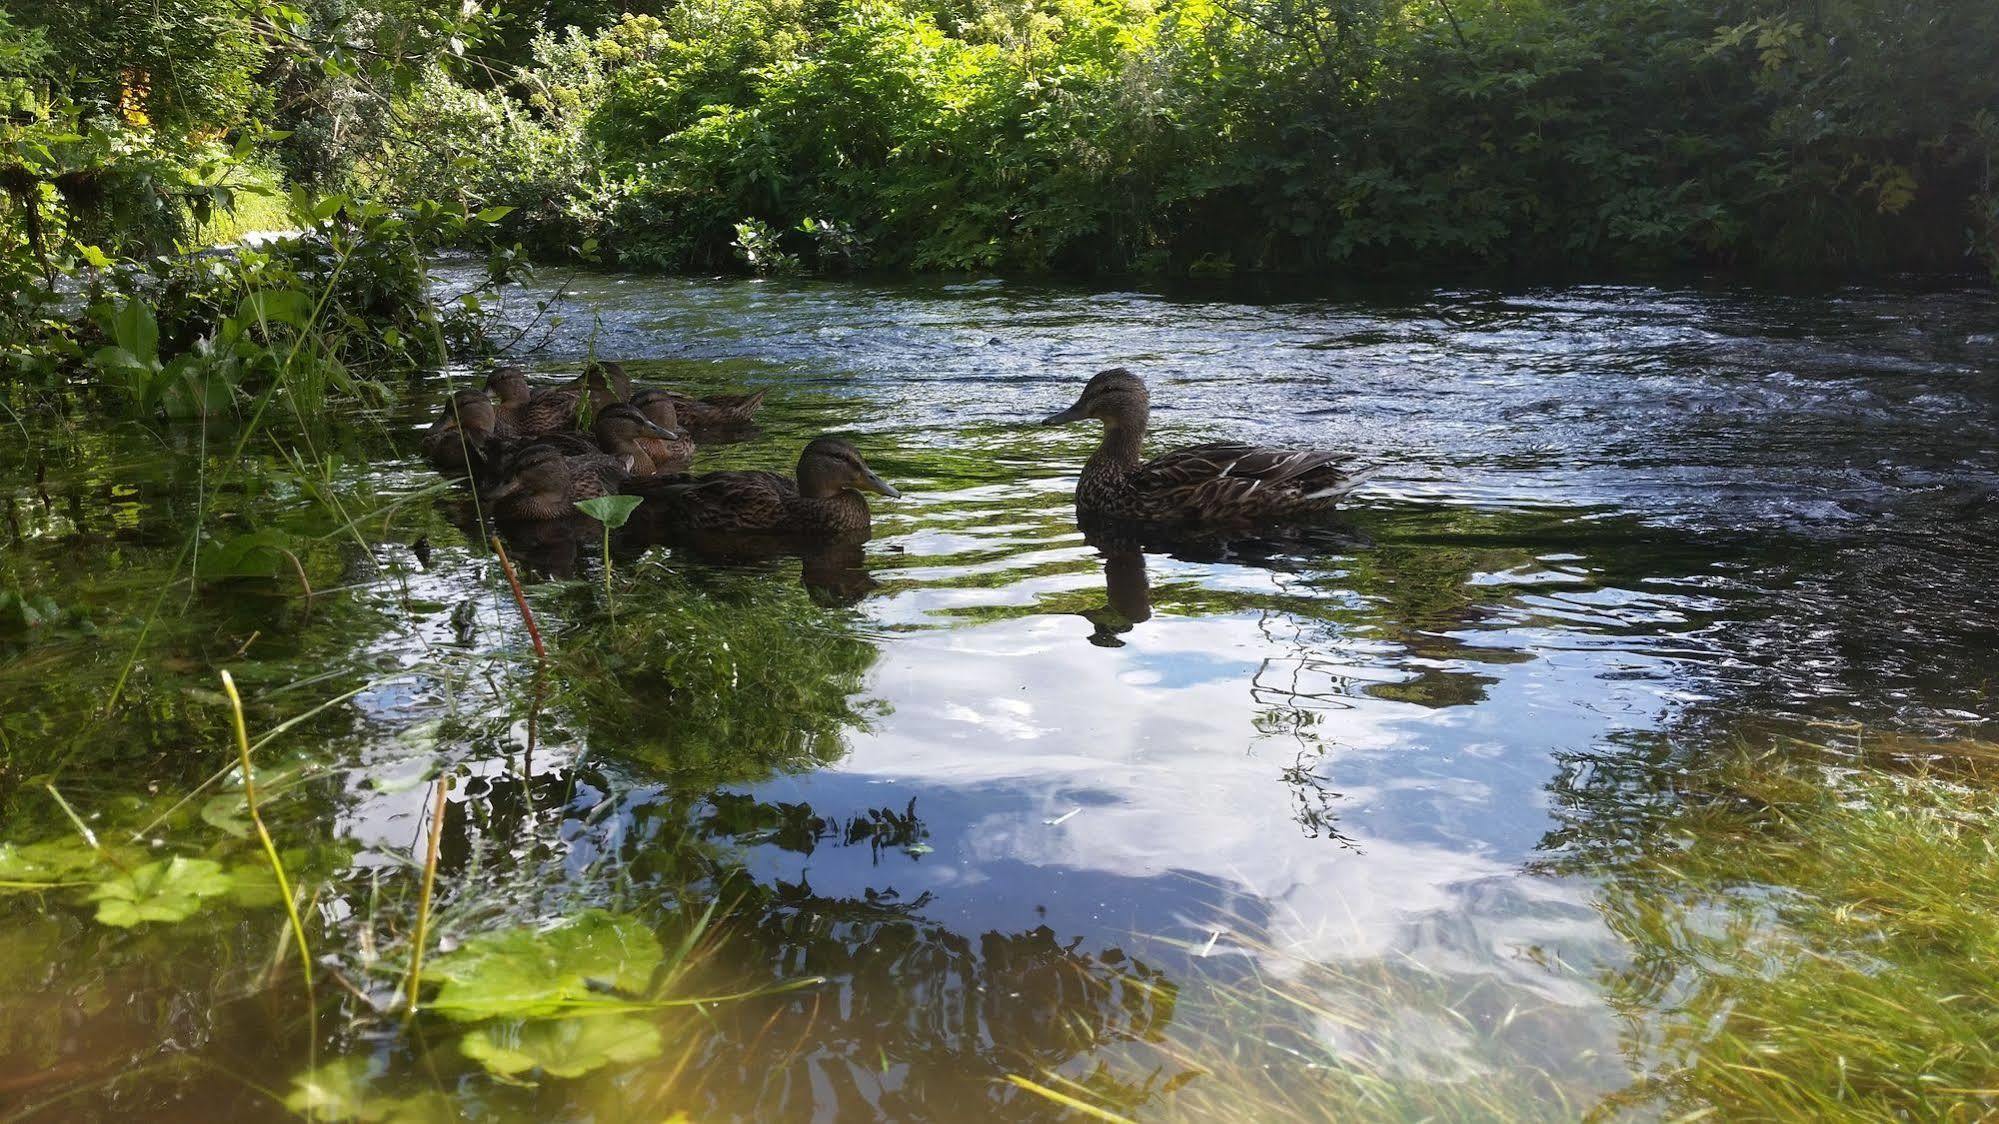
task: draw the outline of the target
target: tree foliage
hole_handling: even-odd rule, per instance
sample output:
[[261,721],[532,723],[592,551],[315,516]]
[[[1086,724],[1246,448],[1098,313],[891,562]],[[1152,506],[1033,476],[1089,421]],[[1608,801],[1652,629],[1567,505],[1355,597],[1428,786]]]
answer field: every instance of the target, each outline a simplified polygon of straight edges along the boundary
[[1801,271],[1960,266],[1995,244],[1991,159],[1999,131],[1999,9],[1963,0],[1917,6],[1873,0],[1694,2],[1456,0],[1416,4],[1355,0],[695,0],[590,33],[550,29],[506,81],[471,86],[436,70],[409,95],[416,114],[440,125],[433,143],[393,154],[394,178],[428,192],[471,190],[517,204],[517,230],[549,252],[597,243],[631,266],[702,269],[735,264],[738,224],[783,231],[791,250],[822,267],[853,262],[824,248],[823,227],[849,231],[878,266],[926,269],[1409,271],[1738,265]]

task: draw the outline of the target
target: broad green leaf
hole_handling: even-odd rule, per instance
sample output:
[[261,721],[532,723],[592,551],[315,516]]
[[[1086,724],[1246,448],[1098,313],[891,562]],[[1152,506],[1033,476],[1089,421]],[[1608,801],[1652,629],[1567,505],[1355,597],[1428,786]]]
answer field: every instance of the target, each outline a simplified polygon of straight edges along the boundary
[[515,209],[511,206],[494,206],[479,211],[474,217],[477,222],[489,224],[499,221]]
[[529,1017],[556,1014],[590,1001],[606,988],[633,994],[645,990],[664,955],[656,937],[636,919],[591,909],[549,930],[525,926],[474,936],[457,949],[424,965],[426,978],[443,982],[431,1007],[454,1019],[469,1021],[492,1017]]
[[290,547],[290,539],[281,530],[267,529],[242,534],[204,546],[197,560],[197,574],[204,579],[215,579],[239,577],[271,577],[284,562],[283,552]]
[[60,838],[38,842],[21,844],[9,843],[0,844],[0,882],[49,884],[75,881],[98,864],[98,853],[80,838]]
[[613,530],[622,527],[642,501],[640,497],[621,495],[609,495],[574,502],[578,509]]
[[97,921],[117,927],[130,927],[149,921],[178,922],[192,916],[200,907],[203,899],[227,894],[233,885],[216,861],[177,856],[171,859],[147,863],[124,875],[99,884],[88,899],[98,903]]
[[631,1015],[608,1015],[488,1026],[467,1034],[460,1041],[460,1051],[499,1076],[511,1076],[537,1070],[558,1078],[576,1077],[609,1064],[626,1064],[657,1056],[661,1050],[661,1036],[657,1026]]
[[242,793],[219,795],[205,802],[200,810],[200,818],[205,822],[237,838],[247,838],[251,828],[247,815],[247,805]]
[[113,261],[99,247],[92,245],[83,245],[78,247],[78,253],[92,268],[107,269],[111,267]]
[[156,361],[158,352],[158,327],[153,312],[142,300],[128,300],[117,307],[112,319],[113,334],[119,346],[129,353],[141,364],[149,364]]
[[237,317],[245,322],[282,323],[294,326],[302,326],[310,319],[312,300],[305,292],[288,289],[271,289],[252,292],[243,297],[238,308]]
[[284,1105],[290,1111],[312,1118],[338,1121],[343,1120],[378,1121],[382,1115],[369,1111],[372,1107],[367,1087],[372,1076],[372,1066],[369,1058],[351,1057],[329,1061],[294,1078],[292,1092],[285,1097]]

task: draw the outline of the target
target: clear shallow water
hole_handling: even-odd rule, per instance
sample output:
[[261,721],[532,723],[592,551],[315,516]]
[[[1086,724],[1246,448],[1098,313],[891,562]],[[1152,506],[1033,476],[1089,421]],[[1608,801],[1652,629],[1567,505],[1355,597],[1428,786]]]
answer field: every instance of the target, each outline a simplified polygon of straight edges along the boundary
[[[1746,737],[1988,734],[1999,623],[1988,602],[1999,529],[1999,313],[1987,292],[1771,294],[1617,288],[1255,303],[1008,285],[750,283],[584,276],[535,363],[561,373],[594,347],[646,379],[705,389],[770,386],[762,435],[702,454],[706,465],[786,466],[813,433],[847,432],[906,498],[875,503],[875,536],[860,559],[719,563],[621,543],[615,624],[602,600],[594,537],[513,543],[557,661],[538,677],[512,603],[464,508],[411,454],[445,383],[419,385],[403,407],[355,419],[318,491],[275,479],[217,490],[145,441],[52,425],[12,461],[12,584],[97,608],[99,627],[143,616],[193,519],[293,527],[318,594],[304,607],[281,579],[171,594],[181,614],[142,643],[134,688],[146,714],[71,722],[115,681],[125,649],[81,636],[16,646],[4,674],[7,737],[67,747],[9,781],[23,810],[45,776],[105,817],[162,804],[222,760],[211,669],[237,667],[262,728],[356,690],[300,727],[289,750],[309,776],[279,812],[287,839],[328,849],[318,913],[355,994],[310,1032],[226,965],[269,958],[270,913],[129,933],[91,925],[87,907],[17,896],[0,919],[24,949],[72,941],[100,968],[18,966],[3,1037],[25,1073],[75,1063],[77,1075],[17,1083],[19,1104],[185,1112],[216,1099],[264,1115],[309,1055],[364,1058],[381,1091],[442,1090],[471,1113],[611,1119],[685,1108],[698,1118],[1037,1117],[1057,1110],[1001,1078],[1052,1073],[1101,1086],[1194,1069],[1174,1045],[1237,1033],[1206,995],[1211,986],[1335,970],[1352,988],[1267,1036],[1306,1061],[1352,1062],[1410,1081],[1518,1081],[1564,1116],[1642,1075],[1648,1056],[1611,984],[1633,955],[1593,872],[1654,834],[1704,767]],[[453,776],[440,861],[446,947],[500,924],[603,904],[643,914],[668,934],[710,900],[728,908],[710,974],[733,983],[826,976],[826,985],[674,1022],[663,1057],[521,1091],[434,1061],[451,1029],[400,1029],[359,951],[395,933],[439,773]],[[1345,448],[1384,469],[1333,525],[1274,541],[1102,550],[1076,530],[1068,490],[1096,434],[1032,426],[1111,364],[1149,377],[1157,444],[1228,437]],[[192,1055],[205,1064],[109,1085],[85,1056],[136,1067]],[[1174,1114],[1173,1092],[1101,1100],[1140,1116]],[[508,314],[527,325],[538,290],[510,294]],[[159,848],[214,848],[194,824]],[[48,1010],[72,1020],[54,1040],[32,1033]],[[57,830],[38,806],[15,837]]]

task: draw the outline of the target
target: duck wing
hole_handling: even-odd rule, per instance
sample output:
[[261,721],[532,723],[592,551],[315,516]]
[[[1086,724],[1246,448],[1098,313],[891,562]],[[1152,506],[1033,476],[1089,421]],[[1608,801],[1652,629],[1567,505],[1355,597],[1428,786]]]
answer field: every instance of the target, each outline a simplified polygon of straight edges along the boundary
[[759,390],[746,394],[722,394],[705,396],[698,398],[671,391],[661,391],[673,405],[682,425],[694,428],[712,428],[746,424],[751,421],[763,403],[766,391]]
[[1190,517],[1221,520],[1264,518],[1329,509],[1368,476],[1367,472],[1353,470],[1346,455],[1322,450],[1277,449],[1233,442],[1216,442],[1176,449],[1142,465],[1131,477],[1132,486],[1148,499],[1149,506],[1182,512]]
[[569,386],[536,391],[526,403],[520,405],[512,421],[514,428],[523,435],[532,437],[567,431],[575,429],[582,392]]
[[573,501],[618,494],[631,478],[631,461],[629,457],[598,453],[585,456],[566,457],[570,471],[569,498]]
[[626,486],[627,493],[641,495],[660,510],[664,520],[679,530],[765,530],[781,525],[790,501],[799,495],[795,481],[781,474],[765,471],[723,471],[691,477],[673,477],[636,481]]

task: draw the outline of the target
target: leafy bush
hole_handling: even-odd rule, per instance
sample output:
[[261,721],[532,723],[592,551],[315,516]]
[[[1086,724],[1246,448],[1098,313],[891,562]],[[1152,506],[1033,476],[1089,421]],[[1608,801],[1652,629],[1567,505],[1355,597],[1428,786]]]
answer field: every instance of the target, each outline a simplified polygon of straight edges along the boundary
[[738,224],[778,233],[761,258],[790,253],[830,268],[850,262],[820,252],[819,223],[850,232],[878,266],[925,269],[1419,270],[1577,265],[1612,270],[1695,263],[1806,269],[1958,266],[1993,253],[1996,199],[1989,170],[1998,127],[1999,10],[1961,0],[1917,10],[1866,0],[1813,4],[1744,0],[1722,6],[1604,0],[1559,5],[1473,0],[1422,6],[1207,0],[959,0],[694,0],[600,29],[537,39],[530,62],[496,85],[461,85],[437,70],[411,95],[410,112],[439,126],[423,150],[402,151],[420,192],[468,175],[475,191],[517,207],[512,234],[544,250],[600,245],[624,264],[657,268],[740,267]]

